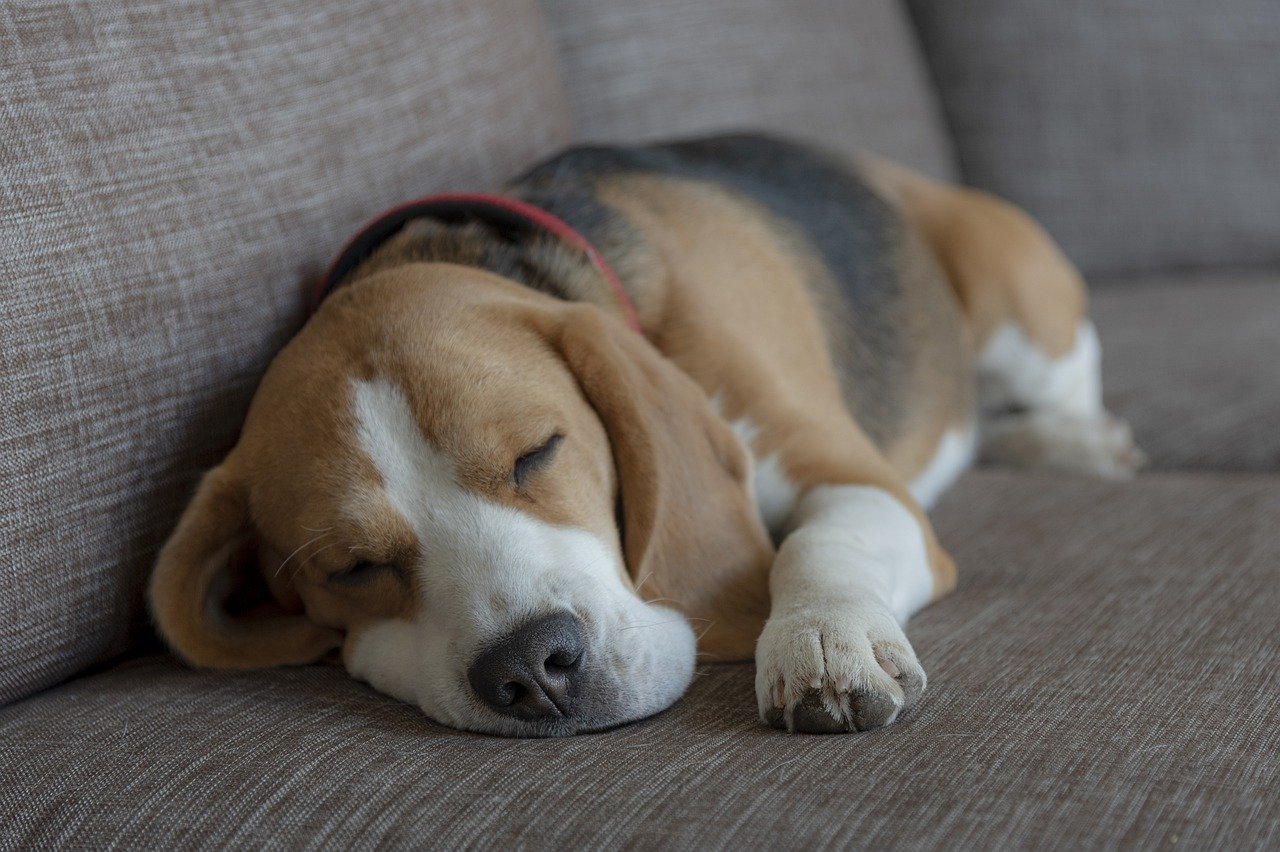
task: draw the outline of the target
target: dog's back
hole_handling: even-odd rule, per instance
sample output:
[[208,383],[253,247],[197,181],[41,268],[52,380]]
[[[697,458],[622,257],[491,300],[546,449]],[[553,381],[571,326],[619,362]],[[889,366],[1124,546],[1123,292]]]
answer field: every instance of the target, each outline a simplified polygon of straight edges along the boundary
[[[905,220],[901,211],[872,187],[857,164],[793,142],[757,135],[730,135],[643,147],[590,146],[571,149],[530,170],[514,184],[519,194],[564,218],[606,248],[638,236],[601,197],[633,194],[636,177],[696,192],[724,194],[733,203],[719,207],[723,215],[761,220],[794,263],[816,307],[846,405],[876,444],[889,454],[917,457],[937,434],[932,425],[971,408],[971,361],[954,295],[925,244]],[[723,298],[734,299],[734,282],[724,281]],[[924,423],[930,435],[917,437],[912,426]],[[731,221],[724,238],[732,239]]]

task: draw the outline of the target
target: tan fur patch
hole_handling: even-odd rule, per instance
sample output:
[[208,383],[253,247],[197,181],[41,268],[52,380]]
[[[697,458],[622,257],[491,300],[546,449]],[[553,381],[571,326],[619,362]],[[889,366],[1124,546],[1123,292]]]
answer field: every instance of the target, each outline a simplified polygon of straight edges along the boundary
[[859,160],[864,174],[885,196],[895,202],[932,247],[965,309],[976,351],[980,351],[1001,326],[1012,323],[1022,328],[1027,336],[1051,358],[1062,357],[1074,347],[1076,327],[1087,311],[1087,297],[1082,278],[1043,229],[1020,209],[986,193],[939,183],[894,163],[867,155]]

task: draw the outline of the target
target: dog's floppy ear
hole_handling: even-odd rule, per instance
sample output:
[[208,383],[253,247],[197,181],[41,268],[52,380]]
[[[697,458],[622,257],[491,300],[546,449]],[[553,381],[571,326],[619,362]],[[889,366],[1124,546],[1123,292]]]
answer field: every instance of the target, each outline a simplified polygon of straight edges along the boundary
[[246,551],[252,544],[254,535],[245,490],[226,464],[207,473],[174,532],[160,552],[150,583],[149,600],[153,618],[164,639],[176,653],[193,665],[215,668],[254,668],[314,662],[341,642],[340,634],[314,624],[303,615],[288,613],[273,603],[256,607],[251,613],[233,615],[225,605],[242,579]]
[[611,444],[619,482],[622,543],[628,570],[644,600],[664,599],[691,618],[707,620],[700,645],[706,653],[721,658],[750,658],[768,608],[767,571],[774,552],[753,500],[750,457],[727,423],[713,411],[704,391],[643,338],[590,306],[567,308],[560,332],[560,349],[584,393],[602,421]]

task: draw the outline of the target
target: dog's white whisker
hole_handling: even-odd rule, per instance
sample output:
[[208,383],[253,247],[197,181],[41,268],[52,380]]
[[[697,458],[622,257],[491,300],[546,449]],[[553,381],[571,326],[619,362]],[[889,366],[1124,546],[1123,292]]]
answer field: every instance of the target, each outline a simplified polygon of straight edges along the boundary
[[337,546],[340,542],[333,542],[317,549],[296,563],[290,574],[291,579],[296,579],[303,568],[313,560],[322,552],[333,547]]
[[635,623],[618,629],[624,631],[644,627],[655,627],[683,622],[684,618],[678,618],[655,622]]
[[329,535],[330,531],[325,531],[300,545],[281,562],[274,572],[274,576],[279,576],[281,572],[291,559],[305,548],[311,544]]

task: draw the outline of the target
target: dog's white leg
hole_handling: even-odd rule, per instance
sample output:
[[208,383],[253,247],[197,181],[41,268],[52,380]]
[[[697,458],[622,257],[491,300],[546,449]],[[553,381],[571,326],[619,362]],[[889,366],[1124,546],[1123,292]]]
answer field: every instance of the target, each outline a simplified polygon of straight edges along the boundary
[[986,460],[1029,468],[1052,468],[1111,478],[1129,477],[1143,462],[1143,456],[1135,445],[1128,425],[1104,410],[1101,387],[1101,349],[1093,325],[1085,319],[1077,326],[1074,349],[1058,359],[1049,359],[1016,325],[1005,326],[991,339],[978,359],[982,457]]
[[780,547],[770,575],[772,611],[757,645],[757,702],[764,721],[790,730],[819,733],[870,729],[891,723],[918,700],[927,679],[900,625],[931,598],[934,589],[924,534],[915,516],[897,499],[882,489],[868,486],[826,485],[812,488],[796,503],[788,533]]

